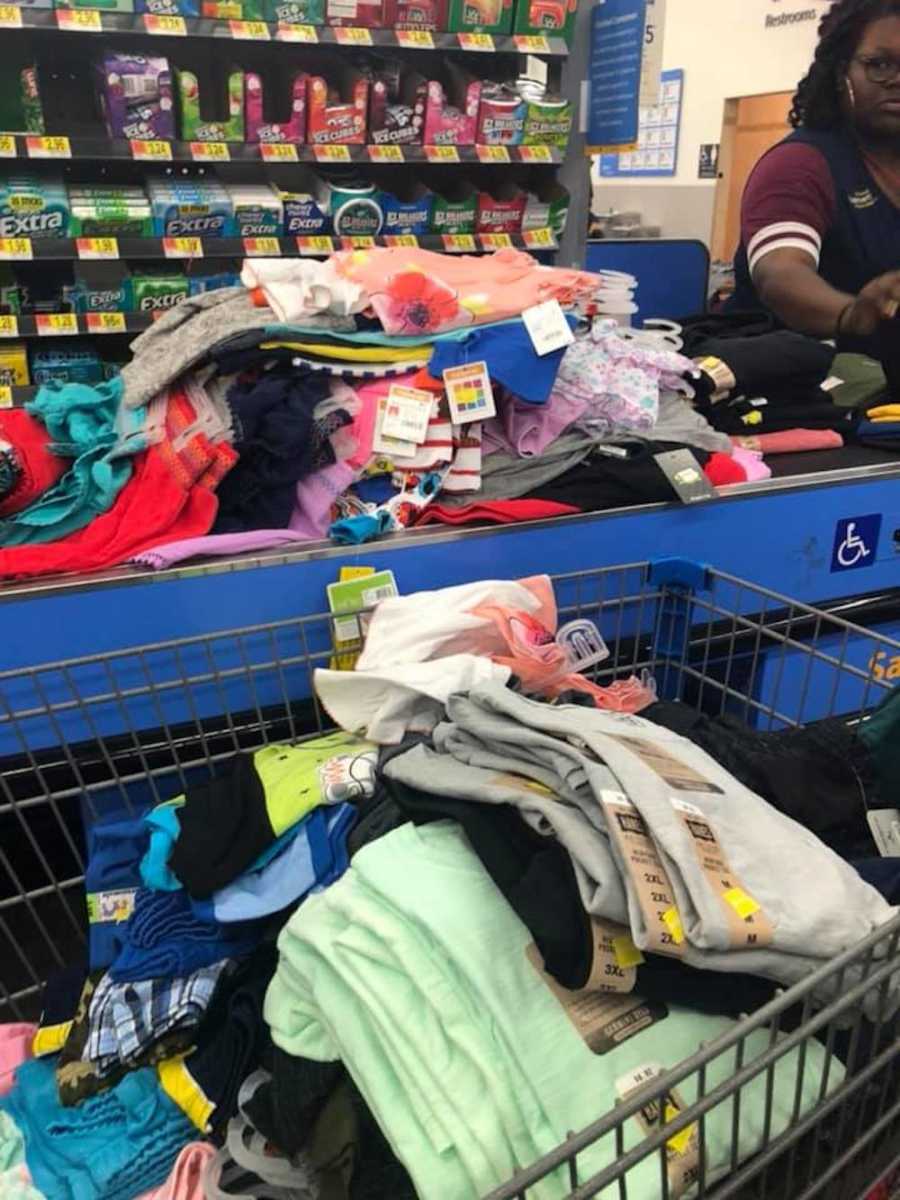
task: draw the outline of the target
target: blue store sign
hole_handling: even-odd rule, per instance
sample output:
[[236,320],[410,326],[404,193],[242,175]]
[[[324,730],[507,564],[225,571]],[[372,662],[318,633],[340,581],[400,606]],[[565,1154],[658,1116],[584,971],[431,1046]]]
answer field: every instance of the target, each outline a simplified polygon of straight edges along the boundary
[[832,573],[858,569],[873,566],[876,560],[881,528],[883,519],[881,513],[843,519],[837,522],[831,566]]
[[590,96],[587,142],[591,148],[606,148],[613,151],[619,147],[631,147],[637,142],[639,129],[639,101],[646,15],[646,0],[598,0],[593,9],[589,68]]

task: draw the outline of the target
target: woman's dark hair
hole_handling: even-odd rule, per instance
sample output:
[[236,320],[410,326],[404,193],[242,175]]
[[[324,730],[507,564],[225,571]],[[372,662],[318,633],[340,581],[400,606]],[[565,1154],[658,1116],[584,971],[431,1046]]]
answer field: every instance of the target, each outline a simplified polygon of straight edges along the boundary
[[789,119],[794,128],[803,126],[814,129],[831,129],[841,124],[840,82],[868,25],[885,16],[900,15],[900,0],[837,0],[820,23],[819,40],[812,66],[798,87]]

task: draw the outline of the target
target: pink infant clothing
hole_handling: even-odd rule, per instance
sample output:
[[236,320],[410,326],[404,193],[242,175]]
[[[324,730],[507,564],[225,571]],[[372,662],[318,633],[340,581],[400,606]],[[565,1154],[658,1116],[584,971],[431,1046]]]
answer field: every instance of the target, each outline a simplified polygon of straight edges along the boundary
[[203,1181],[204,1170],[207,1162],[215,1155],[215,1149],[211,1144],[204,1142],[194,1142],[184,1147],[176,1159],[172,1170],[166,1181],[157,1188],[140,1196],[137,1200],[204,1200],[205,1192]]
[[12,1088],[17,1067],[32,1055],[32,1044],[36,1029],[35,1025],[23,1023],[0,1024],[0,1096],[7,1094]]

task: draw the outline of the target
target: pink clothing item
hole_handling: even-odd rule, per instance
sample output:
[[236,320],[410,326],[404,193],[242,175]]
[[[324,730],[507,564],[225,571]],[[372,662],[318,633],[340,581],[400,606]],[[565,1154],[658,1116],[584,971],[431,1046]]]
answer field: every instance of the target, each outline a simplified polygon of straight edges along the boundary
[[748,481],[758,481],[770,479],[773,473],[763,460],[762,454],[745,448],[741,446],[735,446],[732,453],[732,457],[744,470]]
[[35,1025],[23,1023],[0,1024],[0,1097],[6,1094],[12,1089],[16,1070],[21,1063],[32,1057],[31,1045],[37,1029]]
[[392,384],[415,387],[416,370],[393,378],[374,380],[363,384],[354,389],[361,408],[354,421],[353,430],[357,443],[357,451],[346,460],[352,466],[360,469],[366,465],[373,455],[373,446],[379,399],[386,397]]
[[213,556],[223,556],[305,543],[312,539],[287,529],[255,530],[226,534],[201,536],[163,544],[143,551],[131,558],[131,562],[157,570],[164,570],[190,558]]
[[841,448],[844,444],[843,436],[832,430],[811,430],[800,428],[752,436],[736,437],[731,440],[740,448],[760,452],[765,455]]
[[541,266],[530,255],[510,247],[482,257],[447,255],[423,250],[391,247],[337,252],[330,261],[344,278],[362,285],[387,334],[395,335],[420,335],[502,320],[520,315],[524,309],[553,298],[565,305],[592,298],[601,285],[599,276],[586,272]]
[[538,456],[585,413],[588,404],[585,399],[567,391],[554,391],[545,405],[522,404],[509,395],[499,399],[497,416],[483,424],[483,453],[488,454],[495,449],[502,449],[522,457]]
[[215,1154],[214,1146],[206,1142],[194,1142],[184,1147],[178,1156],[167,1180],[157,1188],[141,1195],[137,1200],[204,1200],[203,1172],[207,1163]]

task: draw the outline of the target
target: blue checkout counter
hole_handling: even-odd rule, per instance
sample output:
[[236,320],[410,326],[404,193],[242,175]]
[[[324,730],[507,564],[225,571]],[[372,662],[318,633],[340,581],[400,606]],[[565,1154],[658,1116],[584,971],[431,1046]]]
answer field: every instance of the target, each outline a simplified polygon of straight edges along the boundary
[[361,547],[338,548],[328,544],[192,563],[163,572],[122,568],[102,574],[7,585],[0,590],[4,670],[325,611],[325,588],[346,564],[392,569],[403,593],[491,577],[513,578],[543,572],[554,574],[675,555],[701,561],[794,598],[814,603],[900,587],[900,457],[854,446],[841,451],[789,456],[772,462],[780,477],[762,483],[738,485],[701,505],[659,504],[554,519],[505,528],[451,529],[430,527]]

